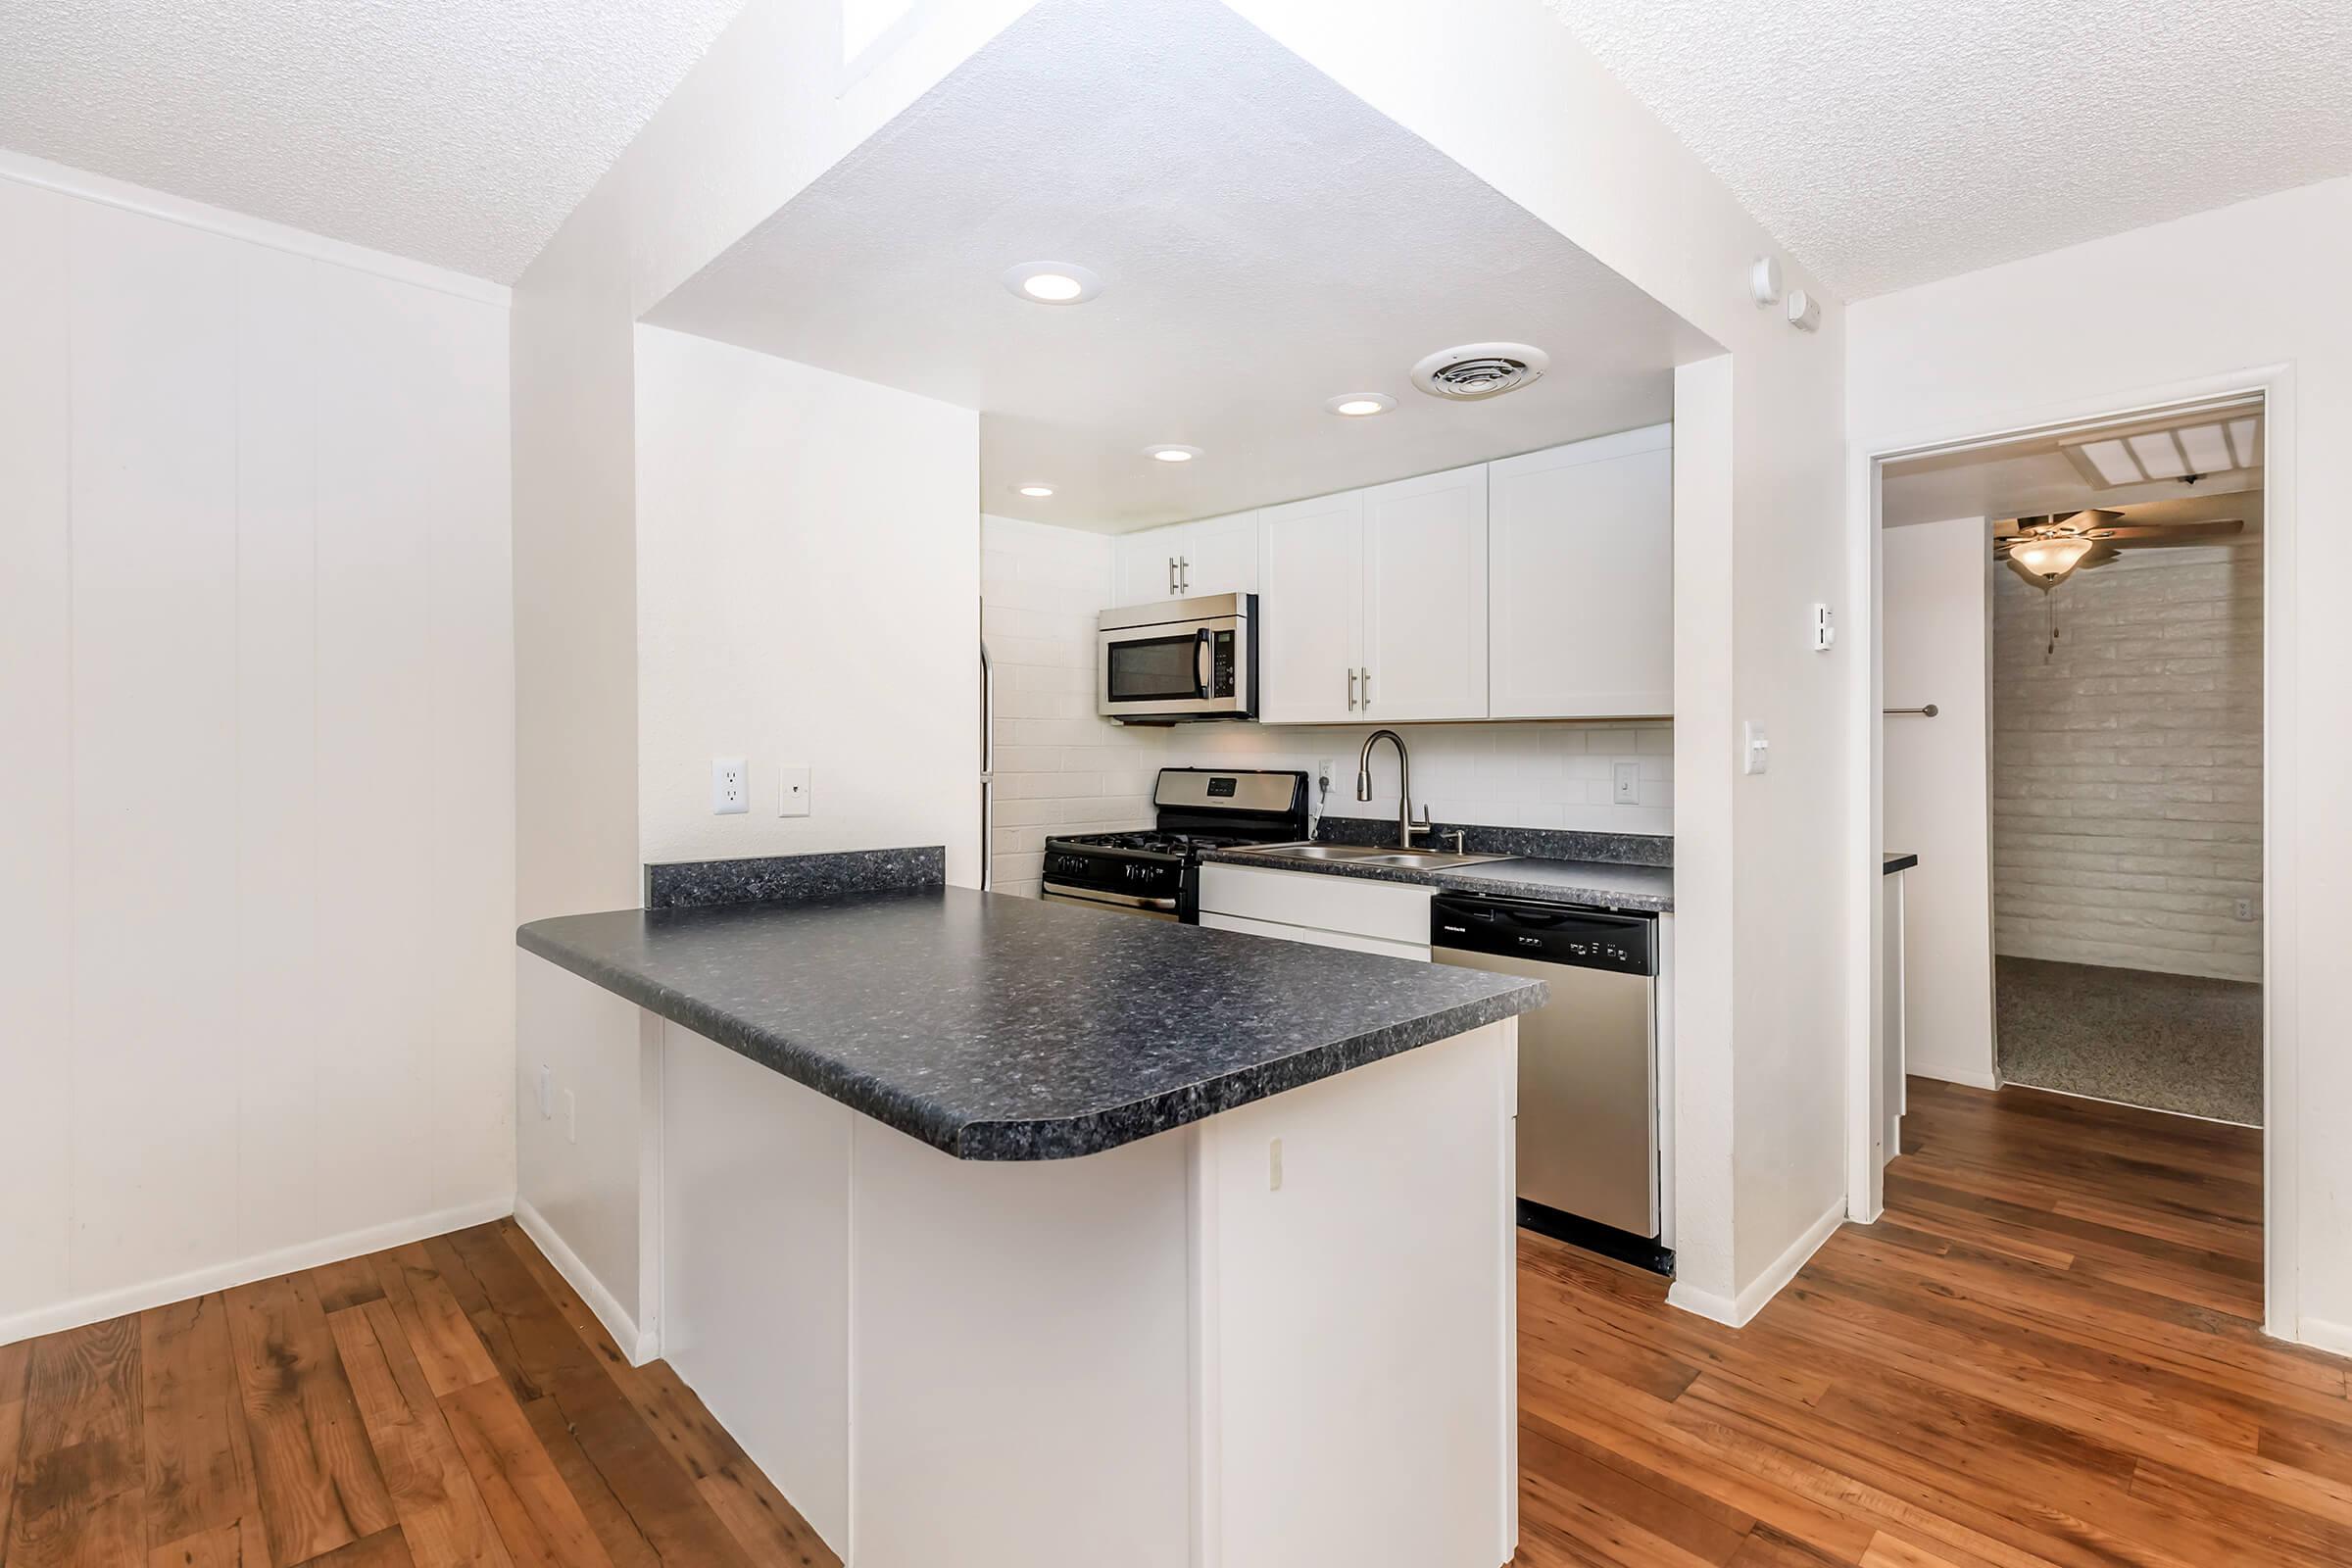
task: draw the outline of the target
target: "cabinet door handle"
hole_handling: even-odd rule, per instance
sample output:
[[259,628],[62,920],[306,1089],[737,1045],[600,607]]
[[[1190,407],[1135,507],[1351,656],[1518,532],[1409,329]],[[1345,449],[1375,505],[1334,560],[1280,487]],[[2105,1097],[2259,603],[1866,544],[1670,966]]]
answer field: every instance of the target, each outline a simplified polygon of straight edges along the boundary
[[1189,569],[1190,565],[1189,558],[1180,557],[1176,559],[1179,571],[1179,596],[1190,595]]
[[1167,562],[1168,581],[1168,591],[1171,598],[1175,598],[1178,594],[1176,573],[1177,569],[1177,563],[1176,558],[1170,557]]
[[1368,711],[1370,707],[1370,672],[1368,666],[1362,666],[1361,671],[1361,688],[1363,709]]
[[1349,711],[1354,711],[1358,706],[1357,693],[1358,672],[1353,666],[1348,670],[1348,706]]

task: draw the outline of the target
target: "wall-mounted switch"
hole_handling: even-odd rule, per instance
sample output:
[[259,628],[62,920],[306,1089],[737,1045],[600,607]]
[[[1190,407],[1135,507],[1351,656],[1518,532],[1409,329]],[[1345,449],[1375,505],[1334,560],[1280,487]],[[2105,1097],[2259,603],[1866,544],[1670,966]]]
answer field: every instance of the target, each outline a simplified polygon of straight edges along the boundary
[[739,757],[713,757],[711,763],[711,810],[713,814],[743,814],[749,811],[748,771],[745,760]]
[[1743,725],[1743,772],[1750,775],[1762,774],[1768,771],[1770,756],[1770,742],[1762,725],[1747,720]]
[[1613,768],[1613,803],[1623,805],[1638,805],[1640,794],[1640,767],[1637,761],[1617,761]]
[[811,768],[806,764],[788,764],[778,769],[778,815],[782,817],[798,817],[811,815]]

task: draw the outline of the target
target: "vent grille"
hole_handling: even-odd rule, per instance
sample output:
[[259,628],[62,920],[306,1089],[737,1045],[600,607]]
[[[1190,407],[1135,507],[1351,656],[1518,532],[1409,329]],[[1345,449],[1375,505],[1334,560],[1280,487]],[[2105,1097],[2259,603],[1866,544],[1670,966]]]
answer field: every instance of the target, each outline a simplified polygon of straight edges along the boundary
[[1425,358],[1414,368],[1413,382],[1427,394],[1456,401],[1473,401],[1500,395],[1539,380],[1548,367],[1548,357],[1540,350],[1522,344],[1487,343],[1458,346]]

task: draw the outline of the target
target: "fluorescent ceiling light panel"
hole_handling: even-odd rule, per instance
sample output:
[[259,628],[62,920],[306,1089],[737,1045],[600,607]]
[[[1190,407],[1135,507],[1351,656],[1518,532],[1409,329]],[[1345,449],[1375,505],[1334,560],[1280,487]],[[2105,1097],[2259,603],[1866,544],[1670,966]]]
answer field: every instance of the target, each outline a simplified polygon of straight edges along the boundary
[[2185,427],[2176,432],[2192,471],[2203,473],[2224,472],[2237,466],[2231,457],[2228,440],[2223,427],[2216,423]]
[[2130,436],[2127,441],[2133,456],[2150,478],[2173,478],[2189,471],[2187,464],[2170,431]]
[[2085,444],[2077,449],[2091,466],[2104,483],[2114,486],[2140,482],[2145,476],[2138,464],[2123,441],[2110,439]]
[[2260,417],[2246,417],[2230,420],[2227,428],[2228,438],[2234,459],[2233,467],[2252,468],[2259,464],[2258,444]]

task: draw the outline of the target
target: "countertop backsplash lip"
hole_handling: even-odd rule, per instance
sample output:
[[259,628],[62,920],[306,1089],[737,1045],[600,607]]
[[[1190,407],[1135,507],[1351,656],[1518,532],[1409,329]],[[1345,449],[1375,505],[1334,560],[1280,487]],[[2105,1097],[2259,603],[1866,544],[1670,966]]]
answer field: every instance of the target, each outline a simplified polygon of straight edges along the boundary
[[[1671,835],[1437,822],[1424,844],[1449,848],[1452,833],[1462,832],[1467,852],[1568,861],[1672,867],[1674,840]],[[1369,846],[1394,845],[1397,833],[1395,817],[1361,817],[1325,814],[1316,826],[1317,842]]]
[[945,846],[837,851],[646,864],[644,906],[649,909],[702,907],[750,903],[795,902],[846,893],[910,890],[945,885]]

